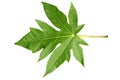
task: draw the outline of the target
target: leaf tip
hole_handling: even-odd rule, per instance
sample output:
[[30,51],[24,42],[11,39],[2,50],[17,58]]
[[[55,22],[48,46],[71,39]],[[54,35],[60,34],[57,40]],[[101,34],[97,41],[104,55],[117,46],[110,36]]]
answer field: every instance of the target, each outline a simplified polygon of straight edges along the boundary
[[71,0],[70,4],[72,5],[73,4]]
[[84,58],[81,62],[82,66],[85,67],[84,62]]
[[37,62],[40,62],[42,59],[40,57]]
[[41,3],[46,3],[43,1],[41,1]]
[[46,73],[42,76],[44,77],[49,73],[44,72]]
[[85,26],[85,24],[81,24],[84,26]]
[[40,20],[36,19],[35,20],[39,26]]
[[85,25],[86,24],[81,24],[81,30]]
[[86,46],[89,46],[89,44],[87,43],[83,44]]
[[36,22],[40,20],[36,19],[35,19]]
[[65,60],[69,63],[71,61],[69,60]]
[[13,43],[16,45],[18,45],[19,41],[17,42]]
[[72,7],[74,6],[72,2],[70,3]]
[[13,44],[17,45],[17,41],[16,43]]
[[84,63],[82,63],[82,66],[85,67]]
[[42,1],[41,2],[43,5],[48,3],[45,3],[47,2]]

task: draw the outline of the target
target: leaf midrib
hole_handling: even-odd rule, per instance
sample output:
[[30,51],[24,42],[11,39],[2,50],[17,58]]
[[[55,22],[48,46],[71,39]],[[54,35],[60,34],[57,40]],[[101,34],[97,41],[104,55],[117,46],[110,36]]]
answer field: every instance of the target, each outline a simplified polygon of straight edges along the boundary
[[64,38],[72,37],[72,35],[67,35],[65,36],[60,36],[47,38],[42,39],[44,38],[38,39],[37,40],[35,39],[36,40],[27,41],[28,43],[31,42],[36,42],[40,41],[53,39]]

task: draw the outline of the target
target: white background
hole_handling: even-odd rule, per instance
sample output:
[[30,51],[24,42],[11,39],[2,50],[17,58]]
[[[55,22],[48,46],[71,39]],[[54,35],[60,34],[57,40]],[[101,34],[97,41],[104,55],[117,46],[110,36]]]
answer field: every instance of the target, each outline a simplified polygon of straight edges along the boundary
[[38,64],[37,60],[39,56],[40,51],[32,55],[32,52],[20,47],[13,44],[17,41],[24,35],[29,31],[29,27],[33,27],[38,28],[40,27],[36,24],[35,19],[39,19],[44,21],[52,25],[45,15],[43,9],[41,2],[41,0],[0,0],[0,80],[120,80],[120,34],[119,36],[120,30],[120,4],[119,0],[44,0],[45,1],[54,4],[62,11],[67,15],[70,4],[71,1],[72,1],[78,12],[79,20],[79,24],[85,23],[86,25],[82,31],[81,30],[81,34],[85,34],[98,35],[108,34],[110,38],[106,39],[90,39],[84,38],[89,44],[89,46],[82,46],[84,50],[85,62],[85,67],[82,67],[81,64],[74,59],[73,54],[69,63],[66,62],[62,65],[56,70],[52,73],[44,78],[42,77],[44,73],[46,68],[45,68],[48,57],[40,62]]

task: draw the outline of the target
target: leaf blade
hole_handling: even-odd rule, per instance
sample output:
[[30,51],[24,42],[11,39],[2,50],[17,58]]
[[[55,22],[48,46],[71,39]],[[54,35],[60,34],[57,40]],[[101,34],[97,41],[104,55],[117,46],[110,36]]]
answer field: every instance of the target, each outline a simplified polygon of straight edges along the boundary
[[77,61],[78,60],[84,67],[84,60],[83,51],[81,47],[80,48],[79,43],[78,45],[74,39],[73,44],[73,48],[72,46],[73,52],[73,54]]
[[[45,76],[50,73],[54,71],[56,68],[57,67],[61,64],[66,60],[66,59],[65,55],[64,57],[61,57],[63,55],[64,51],[69,44],[72,38],[69,38],[59,46],[53,53],[49,59],[47,65],[46,71],[44,75]],[[62,62],[58,64],[55,62],[60,62],[58,61]],[[59,59],[60,57],[60,60]],[[56,65],[57,65],[57,66],[56,67]]]
[[55,29],[46,23],[40,20],[37,19],[35,20],[40,27],[40,29],[41,27],[43,31],[45,32],[54,33],[52,32],[57,32]]
[[78,19],[77,12],[72,2],[70,8],[68,15],[69,23],[72,28],[72,32],[74,32],[74,28],[77,27]]
[[82,24],[78,26],[75,28],[75,33],[76,33],[80,32],[85,25],[86,24]]
[[38,62],[45,58],[46,57],[53,51],[57,44],[58,44],[57,39],[55,40],[50,42],[49,45],[44,48],[41,52],[39,57]]
[[[33,53],[37,52],[39,50],[45,45],[47,45],[42,43],[38,40],[42,40],[42,39],[44,36],[43,32],[39,30],[34,28],[30,28],[30,32],[28,33],[24,36],[22,37],[24,38],[22,38],[17,42],[15,44],[23,47],[27,49],[32,50]],[[37,35],[40,34],[41,34],[41,36]],[[39,44],[38,45],[38,43],[39,43]]]
[[84,40],[78,36],[75,37],[76,43],[77,41],[79,45],[80,44],[88,46],[88,43]]
[[42,2],[44,9],[44,10],[46,14],[46,15],[53,24],[58,28],[62,30],[62,29],[67,31],[67,32],[71,33],[71,28],[68,26],[66,25],[68,25],[66,16],[63,14],[65,13],[63,13],[55,6],[51,4],[45,3],[47,2]]

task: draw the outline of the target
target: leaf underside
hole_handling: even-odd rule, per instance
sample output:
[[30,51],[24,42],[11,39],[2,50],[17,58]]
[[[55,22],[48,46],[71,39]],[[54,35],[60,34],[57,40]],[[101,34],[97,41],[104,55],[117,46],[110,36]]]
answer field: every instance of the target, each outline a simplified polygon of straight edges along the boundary
[[[78,44],[88,45],[84,40],[77,36],[77,34],[84,26],[84,24],[80,25],[78,25],[78,21],[77,12],[75,8],[71,2],[71,4],[70,9],[68,15],[68,20],[70,21],[67,21],[67,18],[64,13],[63,13],[55,6],[51,4],[44,2],[42,2],[44,9],[46,15],[51,22],[54,26],[60,29],[60,31],[55,30],[53,27],[44,22],[40,20],[36,20],[37,24],[40,26],[41,30],[39,29],[34,28],[30,28],[30,32],[29,32],[24,36],[17,42],[15,44],[23,47],[27,49],[32,51],[34,53],[42,49],[42,52],[41,50],[40,55],[38,61],[40,61],[45,58],[51,53],[52,53],[47,63],[46,70],[46,71],[44,75],[45,76],[50,73],[52,72],[61,65],[64,61],[68,61],[69,62],[71,54],[70,53],[70,49],[74,50],[73,51],[73,54],[77,61],[78,60],[84,67],[84,60],[83,51],[80,45]],[[60,42],[60,46],[56,47]]]

